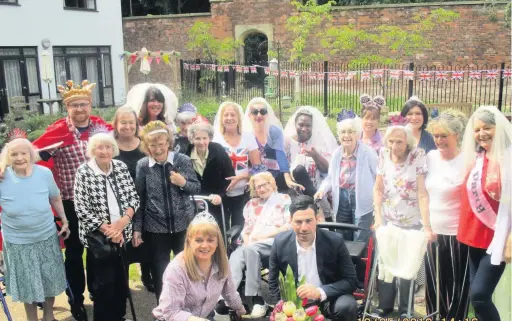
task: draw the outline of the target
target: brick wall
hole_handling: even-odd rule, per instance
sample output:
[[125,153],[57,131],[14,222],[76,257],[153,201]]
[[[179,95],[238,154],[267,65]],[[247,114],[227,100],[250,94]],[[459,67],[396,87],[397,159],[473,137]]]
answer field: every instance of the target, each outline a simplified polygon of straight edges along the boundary
[[[214,35],[218,37],[234,36],[235,26],[243,24],[271,24],[273,28],[273,38],[280,41],[284,48],[289,47],[291,38],[287,34],[284,26],[288,16],[295,13],[288,0],[216,0],[211,2],[211,14],[141,17],[125,18],[123,22],[125,50],[134,51],[146,46],[150,50],[173,50],[180,51],[186,59],[196,58],[195,54],[185,48],[188,41],[187,30],[197,21],[213,22],[214,27]],[[443,8],[460,13],[460,18],[426,37],[432,40],[433,46],[412,57],[407,57],[404,62],[412,61],[423,64],[480,64],[487,63],[494,64],[510,61],[511,33],[504,23],[504,4],[497,4],[496,21],[491,22],[483,4],[479,2],[462,2],[458,3],[443,3]],[[332,24],[341,25],[352,23],[359,28],[372,28],[381,25],[406,25],[412,22],[411,18],[418,12],[427,13],[440,7],[439,5],[425,4],[408,4],[406,5],[382,5],[363,7],[342,7],[334,9]],[[169,73],[168,65],[153,65],[148,80],[168,83]],[[135,64],[129,75],[130,86],[144,80],[144,76],[138,72],[139,65]],[[320,46],[313,43],[306,51],[322,50]],[[329,57],[329,60],[344,60],[351,57]],[[384,54],[383,49],[375,48],[375,53]]]

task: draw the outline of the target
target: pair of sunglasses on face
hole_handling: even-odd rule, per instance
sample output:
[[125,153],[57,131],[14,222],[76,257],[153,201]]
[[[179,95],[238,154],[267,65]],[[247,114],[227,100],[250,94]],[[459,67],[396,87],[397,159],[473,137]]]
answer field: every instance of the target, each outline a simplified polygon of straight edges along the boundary
[[259,115],[258,114],[258,113],[262,115],[263,116],[268,114],[268,110],[265,108],[261,108],[263,109],[252,109],[250,113],[255,116]]

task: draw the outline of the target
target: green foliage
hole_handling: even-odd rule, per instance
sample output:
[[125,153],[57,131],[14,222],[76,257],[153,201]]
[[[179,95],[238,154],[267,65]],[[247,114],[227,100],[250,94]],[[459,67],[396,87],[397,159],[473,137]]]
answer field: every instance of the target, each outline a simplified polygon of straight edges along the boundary
[[205,59],[209,61],[214,61],[216,58],[218,62],[220,64],[228,63],[234,60],[236,49],[243,45],[243,42],[237,41],[230,37],[218,39],[213,36],[212,27],[213,27],[212,23],[197,21],[188,31],[188,36],[190,40],[187,44],[187,49],[196,51],[199,55],[198,58]]
[[[362,30],[358,29],[352,24],[339,27],[332,27],[326,31],[325,35],[320,44],[325,48],[329,49],[330,55],[343,55],[348,54],[356,56],[349,62],[352,64],[368,64],[372,63],[391,64],[398,63],[402,61],[404,57],[409,57],[431,47],[431,40],[426,37],[427,32],[432,32],[444,24],[454,21],[459,17],[458,13],[440,8],[426,14],[419,13],[413,17],[414,23],[407,27],[403,27],[395,25],[382,25],[370,30]],[[385,56],[373,53],[376,47],[384,48],[389,54]]]
[[512,6],[512,2],[509,2],[506,7],[505,12],[505,24],[508,29],[511,25],[511,17],[512,13],[511,10]]
[[295,278],[292,270],[290,266],[288,265],[285,276],[284,277],[281,271],[279,274],[279,285],[281,296],[284,302],[290,301],[294,303],[296,307],[302,307],[302,300],[297,295],[297,288],[306,283],[304,276],[296,287]]
[[[292,1],[292,3],[296,8],[298,13],[289,17],[286,22],[286,31],[292,34],[292,47],[289,52],[290,60],[301,61],[306,62],[323,60],[325,55],[316,53],[306,54],[304,52],[308,44],[313,44],[316,38],[321,38],[324,31],[321,27],[324,22],[332,20],[331,7],[337,3],[334,1],[328,1],[324,4],[318,5],[315,0],[309,0],[304,4],[300,1]],[[272,52],[272,56],[269,52],[269,57],[271,56],[276,57],[275,52]]]

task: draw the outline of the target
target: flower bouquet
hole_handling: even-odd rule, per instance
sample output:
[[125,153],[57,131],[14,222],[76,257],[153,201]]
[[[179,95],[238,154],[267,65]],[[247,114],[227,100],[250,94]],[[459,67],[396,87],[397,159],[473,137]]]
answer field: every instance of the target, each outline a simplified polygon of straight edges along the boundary
[[[321,313],[317,305],[312,305],[305,309],[307,303],[307,299],[302,299],[297,296],[297,289],[293,272],[290,266],[288,266],[285,277],[281,272],[279,276],[279,286],[282,299],[275,306],[270,317],[270,321],[324,321],[324,317]],[[298,286],[305,284],[305,278],[303,277],[299,282]]]

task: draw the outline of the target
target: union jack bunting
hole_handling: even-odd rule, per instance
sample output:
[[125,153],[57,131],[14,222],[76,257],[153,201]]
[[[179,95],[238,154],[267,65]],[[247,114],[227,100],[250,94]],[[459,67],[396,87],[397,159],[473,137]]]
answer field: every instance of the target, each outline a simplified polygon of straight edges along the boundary
[[370,72],[361,72],[361,81],[368,80],[370,79]]
[[341,80],[345,80],[347,77],[347,73],[343,72],[339,72],[338,75],[338,79]]
[[440,72],[436,72],[435,74],[435,78],[436,82],[438,80],[448,80],[448,72],[442,71]]
[[223,66],[217,66],[217,71],[219,72],[223,72]]
[[393,80],[398,80],[400,77],[402,73],[402,71],[400,70],[390,70],[389,74],[389,78]]
[[288,78],[288,71],[285,70],[281,72],[281,77],[284,78]]
[[451,75],[451,80],[463,80],[464,76],[464,72],[462,71],[453,71]]
[[294,77],[298,74],[294,71],[289,71],[289,77],[292,78],[290,77]]
[[372,72],[373,78],[382,78],[384,74],[384,70],[380,69],[376,70],[373,70]]
[[470,71],[469,74],[469,79],[481,79],[482,76],[481,71]]
[[499,73],[497,70],[490,70],[486,72],[486,74],[485,79],[496,79],[498,77]]
[[312,80],[316,80],[316,73],[312,72],[314,73],[309,73],[307,74],[308,78],[308,79]]
[[237,65],[235,68],[236,72],[242,72],[243,70],[242,66]]
[[508,78],[512,78],[512,69],[507,69],[503,70],[503,73],[502,78],[504,79]]
[[189,64],[185,63],[183,65],[185,70],[189,70]]
[[321,80],[320,81],[324,80],[324,73],[322,72],[318,72],[317,75],[317,80]]
[[356,74],[356,72],[348,72],[348,73],[345,79],[348,80],[352,80]]
[[275,70],[273,72],[272,70],[272,75],[276,77],[279,75],[279,71]]
[[338,80],[338,73],[329,73],[328,75],[328,79],[329,81],[333,81]]
[[414,80],[414,71],[404,70],[403,73],[403,78],[406,80]]
[[270,74],[270,70],[269,67],[265,67],[264,70],[265,74],[268,75]]
[[197,64],[195,66],[195,70],[198,71],[201,69],[201,65]]
[[257,73],[257,67],[255,66],[250,66],[250,72],[253,73]]
[[[432,76],[430,72],[420,72],[418,77],[420,81],[430,81],[432,78]],[[405,72],[403,73],[405,74]],[[404,76],[405,79],[405,75]]]
[[225,65],[223,68],[224,72],[229,72],[229,65]]
[[247,74],[248,72],[249,74],[249,67],[248,66],[244,66],[243,68],[243,72]]

